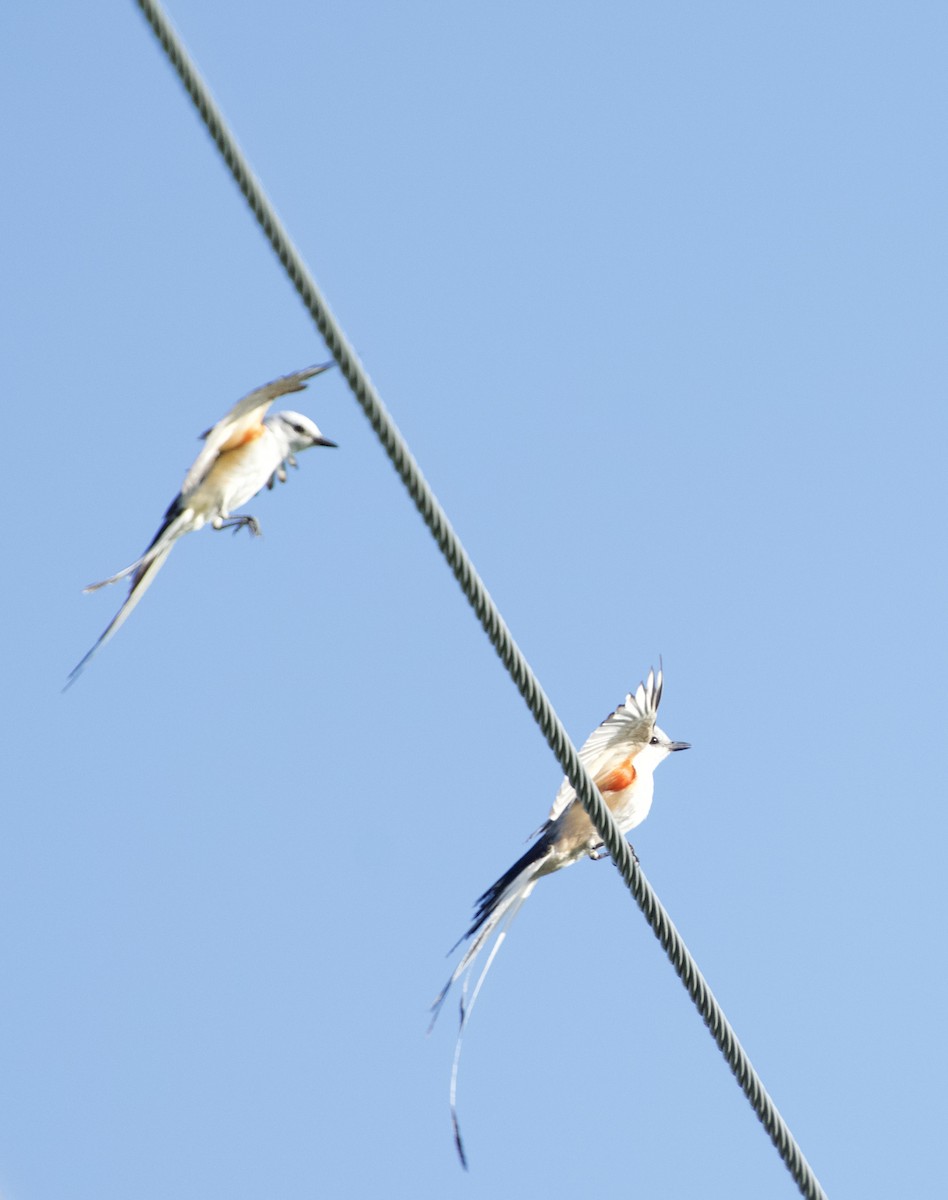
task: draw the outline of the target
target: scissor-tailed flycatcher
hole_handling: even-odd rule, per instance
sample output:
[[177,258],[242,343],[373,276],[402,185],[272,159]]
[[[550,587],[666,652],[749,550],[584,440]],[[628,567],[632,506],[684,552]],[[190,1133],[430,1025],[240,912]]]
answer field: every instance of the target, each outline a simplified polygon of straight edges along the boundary
[[[433,1005],[432,1026],[452,985],[469,970],[496,930],[500,930],[471,994],[469,1005],[462,995],[460,1023],[451,1077],[450,1102],[456,1145],[463,1166],[467,1165],[459,1130],[456,1108],[456,1087],[462,1035],[488,971],[516,913],[541,878],[588,856],[595,859],[605,855],[602,841],[568,779],[564,778],[549,814],[532,847],[479,898],[472,925],[455,946],[468,939],[473,939]],[[653,771],[670,753],[689,748],[689,743],[671,741],[655,722],[662,693],[663,675],[650,670],[647,680],[590,735],[578,753],[581,761],[596,785],[624,835],[647,817],[653,798]]]
[[162,525],[142,556],[117,574],[85,589],[87,593],[131,576],[131,587],[124,604],[95,644],[68,676],[67,688],[123,624],[157,574],[178,538],[209,523],[216,529],[248,527],[254,536],[260,533],[258,522],[249,514],[231,518],[231,514],[265,487],[272,488],[277,479],[285,483],[287,465],[297,466],[295,455],[312,446],[335,446],[308,417],[289,410],[266,417],[267,411],[277,397],[305,389],[307,381],[334,365],[327,363],[289,374],[259,388],[242,398],[218,423],[201,435],[205,444],[186,475],[180,491],[167,510]]

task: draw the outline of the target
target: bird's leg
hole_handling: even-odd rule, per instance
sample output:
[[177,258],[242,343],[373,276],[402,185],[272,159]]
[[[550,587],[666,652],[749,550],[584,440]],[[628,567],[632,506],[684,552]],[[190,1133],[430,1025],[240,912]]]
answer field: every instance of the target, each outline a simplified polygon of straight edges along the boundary
[[218,529],[232,528],[235,533],[242,527],[248,527],[252,536],[260,536],[261,532],[260,526],[257,520],[253,516],[247,515],[230,518],[225,520],[220,518],[213,522],[213,528]]
[[[598,861],[610,857],[610,853],[603,843],[601,843],[589,851],[589,857],[594,861]],[[630,852],[636,865],[640,865],[638,857],[631,843],[628,843]]]

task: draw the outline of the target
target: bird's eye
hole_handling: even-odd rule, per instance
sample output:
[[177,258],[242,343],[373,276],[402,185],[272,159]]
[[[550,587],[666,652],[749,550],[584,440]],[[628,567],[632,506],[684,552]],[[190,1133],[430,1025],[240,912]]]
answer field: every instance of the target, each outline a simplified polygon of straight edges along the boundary
[[653,746],[656,746],[660,744],[660,739],[656,736],[653,735],[648,743]]
[[294,431],[301,435],[305,434],[304,428],[299,424],[293,424]]

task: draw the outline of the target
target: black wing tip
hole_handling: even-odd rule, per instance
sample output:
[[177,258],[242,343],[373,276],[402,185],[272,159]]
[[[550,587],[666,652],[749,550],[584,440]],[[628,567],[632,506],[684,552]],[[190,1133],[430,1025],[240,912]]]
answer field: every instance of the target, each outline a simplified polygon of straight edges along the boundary
[[326,362],[309,367],[295,373],[287,378],[295,378],[301,381],[301,388],[306,386],[307,381],[337,366],[335,360],[331,360]]

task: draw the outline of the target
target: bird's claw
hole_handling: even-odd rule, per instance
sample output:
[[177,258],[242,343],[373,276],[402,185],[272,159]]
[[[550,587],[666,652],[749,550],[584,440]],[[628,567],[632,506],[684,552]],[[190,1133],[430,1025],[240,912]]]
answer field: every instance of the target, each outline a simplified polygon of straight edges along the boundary
[[261,529],[258,521],[253,517],[249,515],[242,515],[242,516],[231,518],[214,523],[214,528],[219,529],[231,528],[235,534],[242,528],[247,527],[250,531],[252,537],[261,536]]
[[[600,844],[589,851],[589,857],[594,861],[605,859],[610,857],[610,851],[602,844]],[[635,864],[639,866],[640,862],[632,844],[628,843],[630,853]]]

